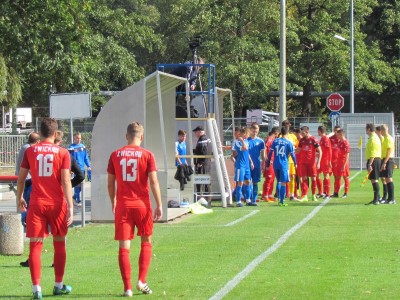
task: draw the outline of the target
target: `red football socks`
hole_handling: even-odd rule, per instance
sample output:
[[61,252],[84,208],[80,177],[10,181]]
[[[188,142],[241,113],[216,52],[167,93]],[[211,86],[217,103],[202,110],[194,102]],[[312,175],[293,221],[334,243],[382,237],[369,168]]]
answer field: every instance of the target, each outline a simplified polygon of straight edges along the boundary
[[130,250],[125,248],[119,248],[119,254],[118,258],[121,276],[123,281],[124,286],[124,290],[132,290],[131,279],[131,267],[129,253],[130,255]]
[[43,242],[39,241],[37,242],[30,242],[29,264],[29,266],[31,275],[32,285],[40,285],[41,271],[41,254],[43,246]]
[[141,250],[139,258],[139,274],[138,278],[142,283],[146,283],[146,279],[151,260],[152,252],[152,244],[148,242],[143,242],[141,245]]
[[53,241],[54,249],[54,264],[55,282],[62,282],[64,274],[66,262],[66,244],[65,240],[63,241]]

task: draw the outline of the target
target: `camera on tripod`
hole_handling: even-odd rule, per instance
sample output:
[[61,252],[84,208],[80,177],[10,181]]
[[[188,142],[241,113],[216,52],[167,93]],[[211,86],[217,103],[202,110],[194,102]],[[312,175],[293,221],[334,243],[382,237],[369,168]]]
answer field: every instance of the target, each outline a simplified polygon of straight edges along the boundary
[[197,49],[197,48],[201,46],[202,42],[201,40],[201,36],[196,36],[191,40],[189,42],[189,48],[193,51]]

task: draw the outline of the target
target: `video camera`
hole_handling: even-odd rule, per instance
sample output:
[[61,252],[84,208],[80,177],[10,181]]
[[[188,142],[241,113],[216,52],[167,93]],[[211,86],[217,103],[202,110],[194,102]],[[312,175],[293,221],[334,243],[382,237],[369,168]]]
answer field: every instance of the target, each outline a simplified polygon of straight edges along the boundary
[[197,48],[201,46],[202,42],[201,40],[201,36],[195,36],[194,38],[190,40],[188,44],[189,44],[189,48],[193,51],[197,49]]

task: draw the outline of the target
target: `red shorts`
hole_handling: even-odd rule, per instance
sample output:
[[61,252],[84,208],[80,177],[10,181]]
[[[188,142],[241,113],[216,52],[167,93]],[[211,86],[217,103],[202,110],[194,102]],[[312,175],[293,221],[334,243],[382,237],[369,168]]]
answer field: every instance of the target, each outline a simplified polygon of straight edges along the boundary
[[335,165],[336,166],[332,168],[333,174],[336,177],[348,177],[350,174],[349,164],[347,164],[343,171],[343,164],[339,163]]
[[143,207],[134,207],[136,208],[120,206],[117,205],[115,212],[115,240],[131,240],[134,238],[135,228],[136,227],[138,236],[151,236],[153,231],[153,214],[151,208]]
[[299,171],[300,170],[299,174],[300,173],[302,177],[316,177],[317,175],[316,165],[314,164],[302,164],[298,166]]
[[26,236],[30,238],[43,238],[49,236],[49,226],[53,236],[66,236],[68,231],[67,220],[67,207],[64,201],[63,204],[55,205],[35,205],[30,204],[27,214],[26,224]]
[[329,162],[321,162],[320,165],[320,169],[317,170],[318,173],[329,174],[333,173],[332,172],[332,168],[329,166]]

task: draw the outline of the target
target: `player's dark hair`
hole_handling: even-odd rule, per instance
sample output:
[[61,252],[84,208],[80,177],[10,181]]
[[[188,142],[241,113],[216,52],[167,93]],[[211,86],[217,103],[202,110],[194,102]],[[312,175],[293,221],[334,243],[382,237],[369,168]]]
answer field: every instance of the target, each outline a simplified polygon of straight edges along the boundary
[[295,133],[300,134],[301,133],[301,129],[300,128],[296,128],[292,131]]
[[335,132],[339,129],[341,129],[341,126],[337,125],[334,127],[334,132]]
[[323,135],[325,132],[325,127],[321,125],[321,126],[318,127],[318,131],[320,131]]
[[369,129],[371,132],[375,132],[375,128],[374,124],[371,123],[367,123],[366,125],[366,129]]
[[282,127],[281,130],[281,135],[284,136],[288,134],[288,129],[286,127]]
[[309,127],[308,126],[304,126],[300,128],[302,129],[300,130],[304,130],[309,131]]
[[58,129],[58,125],[57,121],[53,118],[51,118],[45,117],[42,121],[40,126],[40,130],[42,137],[47,138],[53,135]]
[[277,127],[273,127],[269,133],[269,137],[270,136],[274,135],[279,132],[279,128]]

